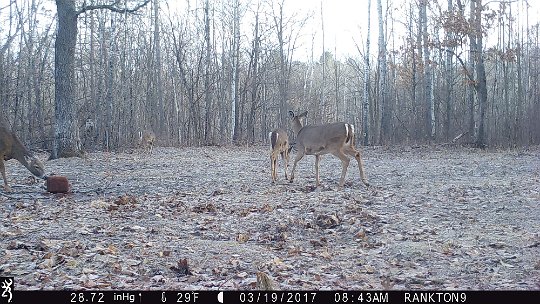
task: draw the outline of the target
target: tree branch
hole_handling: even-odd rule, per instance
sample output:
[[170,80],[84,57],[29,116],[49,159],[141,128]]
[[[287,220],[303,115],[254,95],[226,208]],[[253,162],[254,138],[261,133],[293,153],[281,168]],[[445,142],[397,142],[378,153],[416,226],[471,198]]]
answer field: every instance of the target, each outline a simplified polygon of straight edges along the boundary
[[473,84],[473,85],[476,90],[476,81],[473,77],[473,76],[468,69],[466,65],[459,55],[452,50],[451,49],[447,49],[440,47],[435,46],[437,48],[447,52],[451,54],[455,57],[457,58],[461,65],[464,70],[467,77]]
[[134,8],[130,9],[126,7],[127,8],[120,8],[116,6],[120,3],[120,0],[115,0],[115,2],[111,4],[91,5],[84,5],[76,14],[77,16],[91,10],[103,9],[107,9],[113,12],[120,13],[133,13],[137,11],[148,4],[151,0],[146,0],[142,3],[141,3]]

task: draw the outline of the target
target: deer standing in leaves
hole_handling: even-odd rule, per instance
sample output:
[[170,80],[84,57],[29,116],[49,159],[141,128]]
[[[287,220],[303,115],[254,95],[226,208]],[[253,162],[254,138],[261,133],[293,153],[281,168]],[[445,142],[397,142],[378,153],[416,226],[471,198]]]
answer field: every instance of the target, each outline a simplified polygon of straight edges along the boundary
[[319,164],[321,156],[329,153],[340,159],[342,163],[342,172],[339,187],[343,187],[345,178],[350,160],[349,156],[354,157],[357,161],[362,181],[366,186],[370,186],[365,175],[360,151],[355,149],[355,141],[354,126],[347,123],[339,122],[321,125],[306,125],[305,127],[299,119],[307,115],[307,111],[295,116],[294,111],[289,111],[292,127],[296,135],[296,139],[295,144],[298,149],[291,172],[290,178],[290,182],[293,182],[295,169],[298,161],[302,159],[304,155],[315,155],[316,186],[320,186],[319,173]]
[[142,147],[146,152],[151,153],[152,153],[153,149],[156,139],[155,133],[150,130],[146,130],[142,132],[139,132],[139,140],[138,142],[140,147]]
[[285,179],[288,180],[288,173],[287,175],[289,156],[289,140],[286,131],[281,129],[277,129],[269,133],[270,140],[271,144],[271,153],[270,157],[271,161],[271,166],[272,184],[277,180],[277,162],[279,155],[281,155],[284,165]]

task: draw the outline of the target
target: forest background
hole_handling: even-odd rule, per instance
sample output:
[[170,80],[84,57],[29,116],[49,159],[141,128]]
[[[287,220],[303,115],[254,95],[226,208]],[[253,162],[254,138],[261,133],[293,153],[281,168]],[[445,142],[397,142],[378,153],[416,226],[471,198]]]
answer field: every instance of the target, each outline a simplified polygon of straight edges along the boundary
[[[513,147],[540,143],[540,60],[538,10],[528,1],[437,0],[378,0],[358,1],[351,7],[344,1],[320,1],[251,0],[127,1],[11,0],[0,5],[0,121],[14,130],[24,142],[47,151],[56,150],[54,142],[69,138],[78,151],[119,150],[135,145],[139,130],[153,129],[161,146],[187,146],[267,143],[268,132],[277,127],[288,128],[287,115],[289,110],[309,110],[308,123],[315,124],[338,121],[355,123],[358,141],[365,145],[444,143],[454,140],[480,147],[493,146]],[[68,39],[74,40],[74,60],[67,63],[73,71],[69,93],[55,85],[61,76],[54,57],[62,43],[57,42],[58,31],[66,21],[60,10],[74,7],[77,32]],[[338,21],[349,26],[348,30],[335,29]],[[349,18],[358,9],[357,23]]]

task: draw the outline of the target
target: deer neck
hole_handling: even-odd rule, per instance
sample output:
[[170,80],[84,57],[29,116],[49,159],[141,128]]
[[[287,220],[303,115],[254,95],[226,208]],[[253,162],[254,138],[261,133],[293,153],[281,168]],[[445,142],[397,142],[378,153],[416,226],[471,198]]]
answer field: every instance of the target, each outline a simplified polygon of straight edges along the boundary
[[300,119],[296,118],[297,119],[294,119],[292,127],[293,127],[293,130],[296,135],[298,135],[298,134],[302,128],[303,127],[301,121],[300,123]]
[[11,153],[8,155],[8,158],[16,159],[17,160],[22,164],[27,167],[28,165],[28,159],[32,157],[32,155],[22,144],[18,139],[18,138],[14,137],[13,144],[11,149]]

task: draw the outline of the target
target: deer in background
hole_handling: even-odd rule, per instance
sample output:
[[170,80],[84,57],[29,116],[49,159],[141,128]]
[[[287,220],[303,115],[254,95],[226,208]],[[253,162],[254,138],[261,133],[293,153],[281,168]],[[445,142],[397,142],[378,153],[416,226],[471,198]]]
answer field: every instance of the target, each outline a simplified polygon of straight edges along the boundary
[[9,187],[5,171],[4,161],[12,159],[16,159],[23,165],[33,174],[38,177],[44,178],[44,169],[43,165],[33,153],[26,149],[26,148],[17,137],[15,134],[5,127],[0,126],[0,169],[4,182],[4,187],[6,192],[10,192],[11,188]]
[[287,175],[289,156],[289,140],[286,131],[281,129],[277,129],[269,133],[269,136],[271,144],[271,153],[270,157],[271,161],[271,166],[272,184],[277,180],[277,160],[280,153],[283,161],[284,161],[284,165],[285,179],[288,180],[288,173]]
[[146,130],[142,132],[139,132],[139,138],[138,143],[140,148],[141,146],[146,152],[151,153],[152,153],[154,144],[156,139],[155,133],[150,130]]
[[362,181],[366,186],[370,186],[364,173],[363,163],[361,157],[361,152],[355,149],[354,125],[341,122],[319,125],[309,125],[303,126],[299,118],[307,116],[307,111],[295,116],[294,111],[289,111],[292,127],[296,135],[295,145],[297,146],[298,150],[291,173],[290,182],[293,182],[295,169],[298,161],[302,159],[304,155],[315,155],[316,186],[320,186],[319,173],[319,164],[321,155],[330,153],[340,159],[342,163],[342,172],[339,187],[343,187],[345,178],[350,160],[349,156],[354,157],[357,161]]

